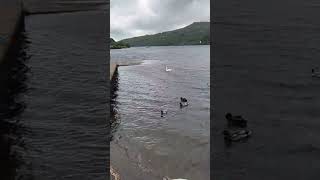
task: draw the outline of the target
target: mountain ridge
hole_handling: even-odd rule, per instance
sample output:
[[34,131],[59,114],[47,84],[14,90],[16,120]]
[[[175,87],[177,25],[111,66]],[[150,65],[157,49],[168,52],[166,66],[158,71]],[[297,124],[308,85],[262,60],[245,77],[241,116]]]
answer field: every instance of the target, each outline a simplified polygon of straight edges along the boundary
[[121,42],[117,42],[112,38],[110,38],[110,49],[117,49],[130,48],[130,45],[126,43]]
[[193,22],[193,23],[187,26],[175,30],[167,31],[150,35],[146,35],[129,38],[124,39],[119,41],[119,43],[129,44],[129,45],[133,47],[136,46],[168,46],[191,45],[209,45],[210,43],[210,22]]

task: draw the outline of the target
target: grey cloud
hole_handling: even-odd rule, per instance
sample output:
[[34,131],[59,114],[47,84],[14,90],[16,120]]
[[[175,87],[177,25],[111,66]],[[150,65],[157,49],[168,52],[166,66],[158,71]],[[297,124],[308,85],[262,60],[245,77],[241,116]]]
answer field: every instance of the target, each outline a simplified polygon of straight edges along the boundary
[[171,30],[188,25],[196,21],[210,21],[210,0],[111,0],[111,12],[111,36],[118,40],[135,36],[150,34]]

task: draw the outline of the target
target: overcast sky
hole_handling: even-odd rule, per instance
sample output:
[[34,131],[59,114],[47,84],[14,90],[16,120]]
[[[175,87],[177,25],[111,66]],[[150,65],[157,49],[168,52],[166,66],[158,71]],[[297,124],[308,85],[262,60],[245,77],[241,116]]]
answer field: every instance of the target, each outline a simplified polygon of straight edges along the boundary
[[177,29],[198,21],[210,21],[210,0],[111,0],[110,6],[111,36],[113,38],[117,41],[126,38],[148,34],[152,34],[165,31]]

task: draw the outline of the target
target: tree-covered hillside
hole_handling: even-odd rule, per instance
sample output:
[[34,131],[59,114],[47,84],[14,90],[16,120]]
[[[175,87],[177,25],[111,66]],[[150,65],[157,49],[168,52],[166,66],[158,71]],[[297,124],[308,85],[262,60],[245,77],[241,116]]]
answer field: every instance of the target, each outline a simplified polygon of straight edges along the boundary
[[209,45],[210,43],[210,23],[208,22],[195,22],[183,28],[171,31],[165,32],[160,33],[152,35],[147,35],[131,38],[125,39],[118,42],[122,43],[130,44],[130,46],[164,46],[191,45]]
[[110,48],[113,49],[117,49],[128,48],[131,46],[129,44],[122,42],[116,42],[114,39],[110,38]]

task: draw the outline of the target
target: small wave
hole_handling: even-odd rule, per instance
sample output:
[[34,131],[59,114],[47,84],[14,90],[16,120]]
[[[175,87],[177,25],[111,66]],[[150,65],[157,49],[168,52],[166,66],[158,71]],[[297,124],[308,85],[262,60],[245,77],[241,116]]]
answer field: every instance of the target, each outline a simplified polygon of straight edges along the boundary
[[286,81],[280,82],[274,81],[262,80],[258,80],[258,83],[263,85],[266,86],[282,88],[291,89],[305,89],[309,87],[310,87],[311,84],[307,82],[292,82],[294,81],[290,82],[284,82]]
[[290,154],[305,153],[317,152],[320,153],[320,148],[312,144],[303,144],[305,145],[300,145],[299,147],[291,149],[287,152]]
[[140,62],[123,62],[117,64],[120,66],[128,66],[139,65],[143,63],[143,61],[138,61]]

